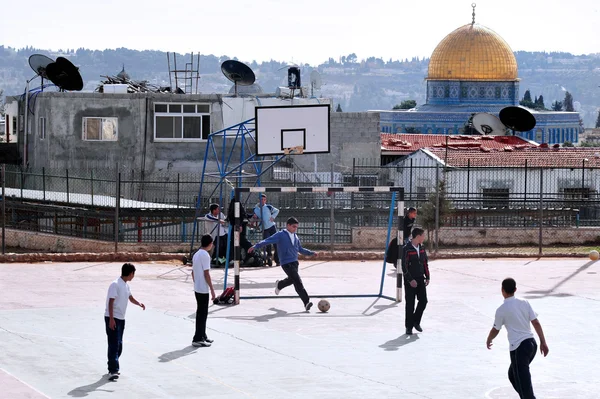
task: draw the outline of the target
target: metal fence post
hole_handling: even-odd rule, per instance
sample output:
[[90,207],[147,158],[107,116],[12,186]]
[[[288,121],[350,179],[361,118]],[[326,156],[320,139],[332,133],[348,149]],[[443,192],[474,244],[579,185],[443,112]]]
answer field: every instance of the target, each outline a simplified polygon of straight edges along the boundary
[[42,182],[43,194],[43,198],[44,202],[46,200],[45,191],[45,168],[42,168]]
[[69,173],[67,168],[66,171],[66,189],[67,203],[70,203],[69,190]]
[[94,203],[94,181],[93,170],[94,169],[90,170],[90,174],[91,192],[91,204],[93,207]]
[[6,216],[5,218],[6,213],[5,204],[5,164],[2,164],[1,169],[1,175],[0,177],[2,181],[2,219],[1,223],[2,233],[2,254],[5,254],[5,222]]
[[[330,250],[333,254],[334,249],[335,229],[335,215],[334,208],[335,196],[335,192],[331,191],[331,197],[330,220]],[[335,164],[331,163],[331,185],[333,188],[334,182],[334,165]]]
[[542,227],[543,221],[543,168],[540,167],[540,183],[539,206],[539,255],[542,255],[543,251],[543,225]]
[[436,196],[435,229],[435,252],[439,251],[438,250],[439,238],[440,212],[439,210],[440,206],[440,186],[439,169],[439,165],[436,165]]
[[120,198],[121,175],[117,168],[116,183],[116,196],[115,209],[114,232],[115,247],[114,251],[118,253],[119,230],[119,220]]

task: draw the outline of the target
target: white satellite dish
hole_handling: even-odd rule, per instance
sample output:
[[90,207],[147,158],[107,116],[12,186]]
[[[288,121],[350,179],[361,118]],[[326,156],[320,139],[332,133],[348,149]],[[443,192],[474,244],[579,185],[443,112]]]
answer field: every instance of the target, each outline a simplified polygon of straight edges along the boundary
[[506,135],[507,129],[505,125],[501,122],[499,118],[491,114],[485,113],[478,113],[474,115],[472,120],[473,126],[477,131],[484,135]]
[[320,89],[322,85],[322,81],[321,76],[316,70],[313,70],[310,75],[311,89],[311,97],[315,96],[314,95],[314,89],[320,90],[318,89]]

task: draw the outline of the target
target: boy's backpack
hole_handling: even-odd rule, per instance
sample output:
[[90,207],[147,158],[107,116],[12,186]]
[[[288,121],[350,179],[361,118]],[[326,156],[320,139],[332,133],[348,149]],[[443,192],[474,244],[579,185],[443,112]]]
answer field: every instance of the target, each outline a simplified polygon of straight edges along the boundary
[[235,293],[234,287],[229,287],[224,290],[222,294],[215,298],[213,302],[215,304],[233,304],[235,299],[234,297]]
[[399,257],[399,251],[400,249],[398,245],[398,240],[399,239],[395,238],[389,243],[386,258],[386,263],[393,263],[395,266]]

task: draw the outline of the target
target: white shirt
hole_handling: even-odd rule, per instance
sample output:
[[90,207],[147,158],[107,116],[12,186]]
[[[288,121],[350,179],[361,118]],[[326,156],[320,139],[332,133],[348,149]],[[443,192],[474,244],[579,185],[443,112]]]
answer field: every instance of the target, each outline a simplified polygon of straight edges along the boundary
[[295,233],[292,233],[290,232],[286,229],[285,231],[287,232],[290,238],[292,244],[295,245],[296,239]]
[[199,249],[194,255],[192,261],[192,268],[194,276],[194,290],[199,293],[208,294],[209,292],[209,288],[204,275],[204,270],[210,270],[210,256],[208,252],[203,249]]
[[500,330],[504,324],[506,326],[509,343],[510,351],[516,350],[522,341],[534,337],[531,328],[531,321],[537,318],[538,315],[534,311],[528,301],[513,296],[505,299],[503,304],[497,310],[495,315],[494,328]]
[[411,241],[411,243],[415,249],[417,253],[417,257],[420,258],[420,245],[416,245],[416,247]]
[[225,216],[222,212],[216,216],[209,213],[205,215],[206,219],[206,225],[208,229],[208,233],[213,237],[213,241],[216,237],[218,233],[219,236],[223,236],[227,234],[227,228],[219,222],[213,219],[225,220]]
[[114,299],[113,306],[113,317],[117,319],[124,320],[127,307],[131,293],[129,285],[119,276],[109,287],[106,301],[105,316],[110,318],[108,306],[110,299]]

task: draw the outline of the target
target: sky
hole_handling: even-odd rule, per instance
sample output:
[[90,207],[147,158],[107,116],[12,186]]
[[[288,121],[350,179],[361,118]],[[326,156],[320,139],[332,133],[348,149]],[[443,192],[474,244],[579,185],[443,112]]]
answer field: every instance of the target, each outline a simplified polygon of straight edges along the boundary
[[[3,15],[0,25],[0,45],[18,48],[29,46],[51,50],[84,48],[101,50],[122,47],[139,50],[154,50],[198,53],[234,57],[246,62],[274,60],[284,62],[315,65],[353,53],[360,59],[371,57],[395,60],[416,57],[429,57],[436,46],[445,36],[457,28],[471,22],[472,1],[442,0],[298,0],[232,0],[210,1],[172,0],[168,1],[148,0],[61,0],[54,3],[38,0],[19,1],[0,0],[0,4],[9,1],[11,6],[2,5]],[[476,22],[493,30],[503,37],[514,51],[562,51],[577,54],[600,53],[600,0],[503,0],[481,0],[476,2]]]

